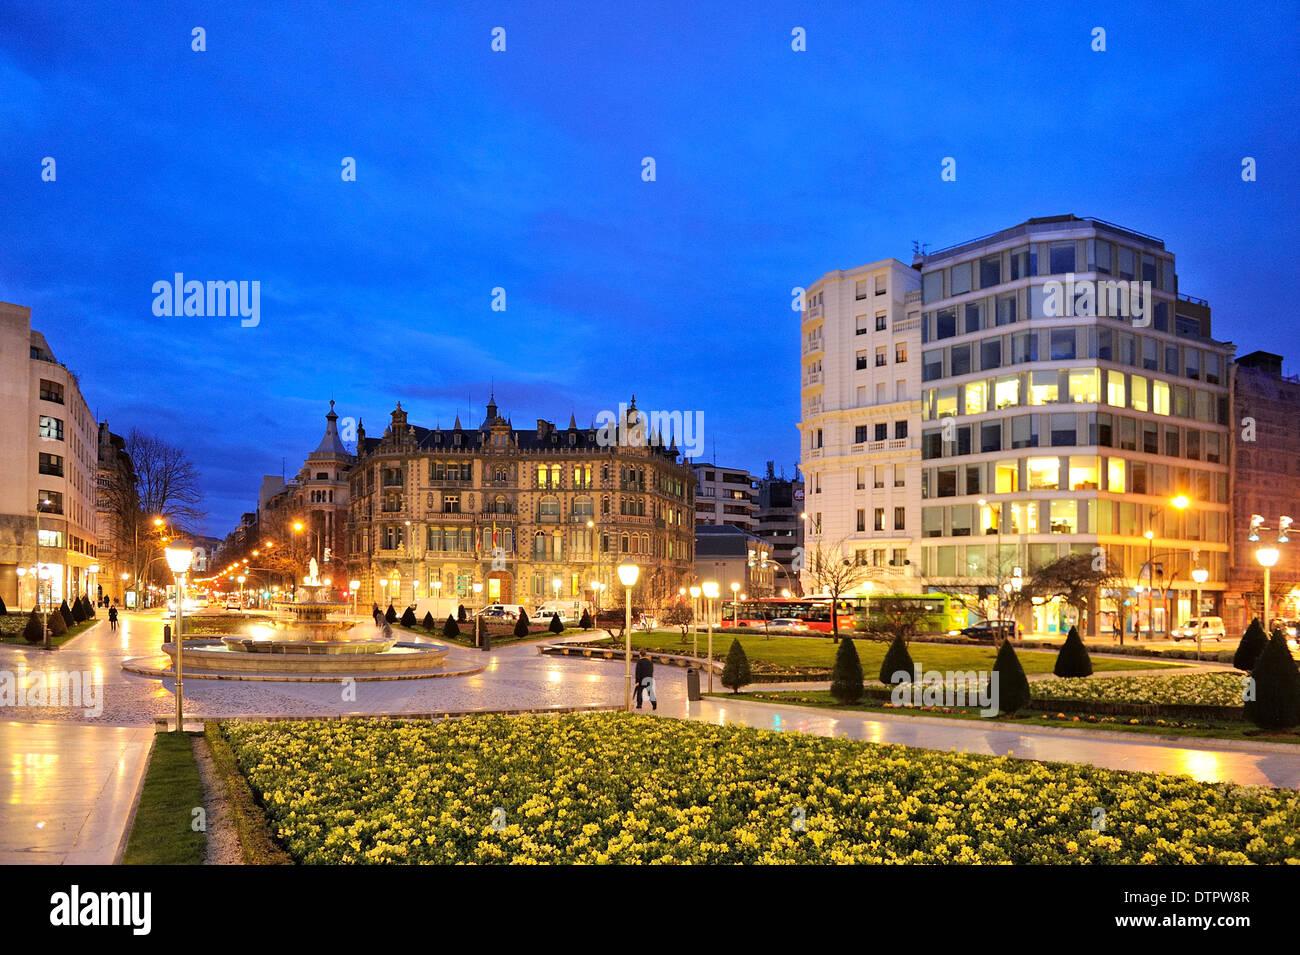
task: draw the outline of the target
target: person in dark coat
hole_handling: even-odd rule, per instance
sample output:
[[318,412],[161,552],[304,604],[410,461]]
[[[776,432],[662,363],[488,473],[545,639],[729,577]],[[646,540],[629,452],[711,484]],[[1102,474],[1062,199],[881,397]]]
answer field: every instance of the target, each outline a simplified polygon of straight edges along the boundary
[[110,624],[110,630],[115,632],[118,628],[118,611],[115,605],[109,609],[108,617]]
[[643,705],[643,693],[648,694],[653,709],[657,710],[657,701],[654,690],[653,664],[646,653],[642,651],[637,661],[635,671],[635,684],[636,708],[641,709]]

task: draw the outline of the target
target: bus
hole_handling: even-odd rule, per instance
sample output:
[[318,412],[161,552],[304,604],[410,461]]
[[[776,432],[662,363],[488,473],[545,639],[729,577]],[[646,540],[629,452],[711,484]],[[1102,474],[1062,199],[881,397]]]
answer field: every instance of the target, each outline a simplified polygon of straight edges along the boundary
[[[965,613],[948,594],[929,594],[897,594],[843,597],[836,601],[836,616],[840,631],[868,631],[882,626],[886,618],[897,612],[914,618],[917,633],[951,633],[965,626]],[[720,626],[763,629],[774,619],[795,619],[812,631],[829,633],[831,629],[831,598],[824,596],[799,598],[753,598],[745,600],[723,602]]]

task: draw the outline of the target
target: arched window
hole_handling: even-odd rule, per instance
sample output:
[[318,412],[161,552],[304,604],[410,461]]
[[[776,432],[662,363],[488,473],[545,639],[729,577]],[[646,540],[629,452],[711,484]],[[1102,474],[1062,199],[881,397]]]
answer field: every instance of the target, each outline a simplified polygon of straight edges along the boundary
[[552,496],[547,496],[540,499],[538,512],[539,520],[554,522],[559,520],[561,513],[561,506],[558,497]]
[[563,532],[558,530],[553,533],[553,559],[558,561],[563,559]]
[[623,533],[621,537],[621,551],[624,553],[629,553],[629,536],[627,533]]

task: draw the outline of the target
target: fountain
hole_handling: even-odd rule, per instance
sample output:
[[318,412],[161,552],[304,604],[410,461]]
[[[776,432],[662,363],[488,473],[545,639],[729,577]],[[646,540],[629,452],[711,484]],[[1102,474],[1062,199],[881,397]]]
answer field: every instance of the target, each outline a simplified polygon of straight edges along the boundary
[[[344,676],[355,676],[361,679],[460,675],[444,669],[449,647],[400,640],[386,621],[360,623],[331,619],[330,614],[346,608],[347,603],[334,599],[331,585],[320,580],[318,563],[312,558],[306,575],[290,600],[275,601],[274,608],[280,617],[267,623],[249,624],[246,634],[185,641],[184,664],[186,675],[238,678],[265,673],[264,679],[338,679]],[[128,667],[133,672],[166,675],[156,668]],[[174,664],[176,649],[174,642],[161,647]]]

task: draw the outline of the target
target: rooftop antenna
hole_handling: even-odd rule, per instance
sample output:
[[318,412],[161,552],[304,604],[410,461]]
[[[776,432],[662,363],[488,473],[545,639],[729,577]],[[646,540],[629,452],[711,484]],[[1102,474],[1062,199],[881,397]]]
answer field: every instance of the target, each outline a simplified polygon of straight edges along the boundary
[[917,240],[912,240],[912,247],[914,255],[923,256],[928,254],[928,249],[929,243],[922,243]]

